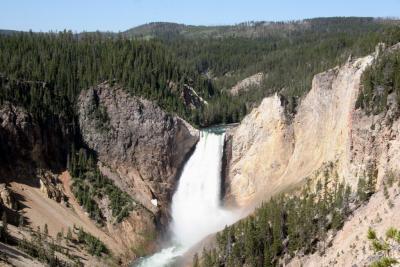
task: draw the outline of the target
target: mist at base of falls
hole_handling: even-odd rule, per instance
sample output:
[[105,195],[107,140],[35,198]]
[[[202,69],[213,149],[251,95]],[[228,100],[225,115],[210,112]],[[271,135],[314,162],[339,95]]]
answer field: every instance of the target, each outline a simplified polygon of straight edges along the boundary
[[227,225],[234,223],[239,218],[235,212],[229,211],[221,207],[220,199],[221,179],[221,169],[225,134],[220,132],[214,132],[210,130],[206,130],[200,132],[200,139],[192,155],[185,165],[179,181],[177,189],[173,197],[171,209],[172,219],[170,226],[171,236],[171,246],[163,249],[159,252],[142,260],[134,266],[143,267],[159,267],[168,266],[173,263],[176,258],[182,255],[194,245],[210,234],[220,231]]

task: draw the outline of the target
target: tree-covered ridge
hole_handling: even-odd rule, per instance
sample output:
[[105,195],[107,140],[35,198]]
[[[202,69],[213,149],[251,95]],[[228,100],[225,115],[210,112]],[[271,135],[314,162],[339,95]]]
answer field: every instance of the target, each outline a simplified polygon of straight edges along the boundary
[[399,25],[398,20],[381,18],[365,17],[333,17],[329,18],[318,18],[290,21],[280,21],[276,22],[270,21],[248,21],[232,25],[212,26],[190,25],[166,22],[152,22],[135,27],[122,32],[124,36],[147,39],[156,38],[167,40],[179,38],[192,39],[222,38],[231,37],[258,38],[267,38],[278,35],[282,37],[289,35],[293,32],[306,29],[331,31],[337,29],[337,25],[347,26],[342,29],[349,29],[356,25],[381,24],[386,24]]
[[112,212],[113,219],[112,223],[120,223],[123,219],[127,217],[134,208],[139,208],[140,204],[136,203],[128,194],[120,189],[108,178],[101,174],[97,166],[97,163],[94,157],[84,149],[80,149],[77,153],[73,148],[68,158],[68,168],[72,177],[72,190],[79,204],[84,208],[91,218],[101,225],[104,224],[105,218],[99,206],[99,203],[102,199],[107,198],[108,207]]
[[362,89],[357,100],[356,108],[361,108],[367,112],[365,113],[375,115],[387,110],[389,106],[388,100],[388,96],[393,93],[395,95],[397,108],[399,107],[400,103],[400,53],[399,49],[394,51],[384,52],[372,65],[365,70],[362,77]]
[[56,89],[48,83],[40,81],[30,81],[10,79],[0,73],[0,105],[6,102],[14,103],[14,105],[23,107],[32,115],[33,119],[44,125],[49,124],[53,121],[58,120],[62,120],[66,123],[70,123],[74,121],[74,108],[70,99],[64,95],[62,91]]
[[[119,83],[130,93],[155,101],[167,111],[175,113],[196,125],[203,126],[219,123],[237,122],[262,98],[276,92],[281,92],[293,104],[310,89],[313,75],[342,63],[351,55],[355,56],[364,55],[372,51],[376,44],[381,41],[391,44],[400,40],[400,31],[397,25],[398,21],[382,20],[370,18],[324,18],[285,23],[252,22],[231,26],[211,27],[156,23],[142,26],[143,31],[149,28],[161,34],[156,34],[157,39],[147,41],[140,38],[130,39],[128,34],[117,34],[86,33],[75,35],[69,32],[45,34],[27,33],[17,33],[10,35],[0,35],[0,73],[14,81],[44,82],[46,88],[53,91],[51,97],[46,97],[50,110],[62,108],[66,114],[73,114],[68,106],[73,107],[78,93],[82,90],[106,80]],[[237,81],[259,72],[265,73],[265,78],[260,88],[234,97],[227,92]],[[182,98],[182,91],[185,85],[191,86],[209,104],[193,109],[186,107]],[[162,33],[169,34],[170,30],[174,31],[203,32],[218,31],[224,35],[211,34],[207,37],[196,35],[192,38],[183,37],[179,34],[169,38],[164,37]],[[43,97],[30,97],[35,107],[35,102],[44,101],[45,93]],[[0,99],[7,99],[1,95]]]
[[357,191],[353,193],[349,186],[339,180],[337,174],[333,170],[333,164],[328,164],[323,173],[324,178],[313,185],[310,181],[299,193],[291,194],[282,194],[261,205],[251,216],[238,222],[231,226],[227,227],[221,232],[217,234],[217,243],[216,248],[203,251],[200,258],[197,254],[194,258],[193,265],[197,267],[202,266],[206,267],[221,266],[279,266],[284,261],[290,259],[296,255],[301,255],[313,253],[317,251],[323,253],[328,245],[325,241],[329,231],[336,231],[341,229],[346,219],[353,211],[355,207],[367,201],[375,191],[376,178],[373,170],[367,172],[365,177],[359,179],[369,183],[360,182]]
[[[78,94],[82,90],[106,80],[118,82],[131,93],[156,102],[167,111],[176,113],[190,120],[192,111],[185,107],[181,98],[182,86],[186,84],[192,86],[201,97],[207,100],[215,94],[214,89],[210,83],[199,75],[188,70],[184,70],[167,49],[159,41],[137,41],[124,38],[115,38],[105,37],[100,34],[91,34],[80,36],[67,32],[53,34],[22,33],[8,36],[0,35],[0,72],[9,79],[15,81],[41,82],[59,98],[74,104]],[[35,101],[44,101],[43,97],[28,96],[35,106]],[[54,108],[57,103],[50,103],[50,108]],[[26,90],[26,92],[34,95],[35,91]],[[172,82],[177,85],[173,88],[169,85]],[[8,100],[3,93],[2,100]]]
[[400,31],[398,27],[388,24],[378,23],[374,20],[344,19],[319,19],[320,23],[310,22],[303,22],[302,27],[285,28],[281,31],[273,31],[265,38],[226,37],[222,38],[196,39],[173,39],[168,42],[179,59],[185,64],[185,68],[195,67],[199,73],[208,73],[215,78],[215,84],[217,88],[228,89],[239,80],[259,72],[265,72],[266,76],[261,92],[257,94],[258,98],[283,89],[287,96],[301,96],[310,90],[312,76],[344,62],[349,55],[362,56],[372,52],[376,44],[381,41],[390,44],[400,41]]

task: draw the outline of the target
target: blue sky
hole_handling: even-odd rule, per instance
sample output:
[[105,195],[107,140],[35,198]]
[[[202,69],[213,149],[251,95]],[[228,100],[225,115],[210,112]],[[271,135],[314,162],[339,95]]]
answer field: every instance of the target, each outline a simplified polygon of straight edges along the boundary
[[261,20],[278,21],[317,17],[336,16],[349,16],[400,17],[400,0],[273,0],[154,0],[117,0],[113,1],[99,0],[0,0],[0,29],[6,29],[44,31],[69,29],[75,31],[91,31],[95,30],[112,31],[122,31],[137,25],[155,21],[164,21],[198,25],[212,25],[231,24],[253,20]]

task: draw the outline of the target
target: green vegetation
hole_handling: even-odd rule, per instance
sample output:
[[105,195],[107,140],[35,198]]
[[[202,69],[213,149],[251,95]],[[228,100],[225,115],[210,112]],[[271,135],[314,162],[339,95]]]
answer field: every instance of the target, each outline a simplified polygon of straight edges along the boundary
[[[7,35],[0,35],[0,72],[9,80],[0,84],[0,102],[9,101],[26,107],[35,115],[48,123],[48,118],[62,116],[68,125],[74,124],[75,111],[74,106],[80,91],[106,80],[122,85],[128,92],[154,101],[167,111],[177,114],[196,125],[205,126],[220,123],[238,122],[252,106],[264,97],[276,92],[283,93],[292,104],[294,112],[296,100],[310,90],[313,75],[344,62],[350,55],[357,56],[364,55],[372,51],[378,42],[383,41],[389,45],[400,41],[400,32],[397,21],[379,20],[368,18],[327,18],[285,23],[270,23],[258,22],[246,23],[233,26],[211,27],[198,27],[170,24],[151,24],[135,30],[140,34],[133,33],[113,34],[90,33],[75,35],[69,32],[51,33],[18,33]],[[260,88],[236,97],[232,96],[226,91],[239,80],[261,71],[267,75]],[[185,84],[192,86],[201,97],[210,104],[193,109],[186,107],[182,98],[182,91]],[[150,40],[142,40],[139,36],[148,35],[148,29],[152,32]],[[99,108],[96,117],[104,115]],[[212,78],[205,78],[207,72]]]
[[398,25],[398,21],[389,19],[379,19],[368,17],[332,17],[330,18],[318,18],[284,22],[256,21],[249,21],[233,25],[213,26],[198,26],[181,24],[164,22],[154,22],[138,26],[123,32],[125,36],[144,39],[155,39],[171,40],[179,38],[184,39],[202,39],[206,40],[210,38],[220,39],[229,37],[244,38],[266,38],[276,36],[283,37],[288,35],[297,30],[314,30],[319,27],[325,27],[331,30],[337,30],[330,25],[347,24],[347,28],[353,28],[362,25],[374,24],[379,26],[379,24],[389,24]]
[[[212,76],[216,88],[220,89],[225,97],[215,97],[211,99],[209,108],[204,110],[199,121],[211,122],[226,121],[240,119],[254,103],[259,101],[264,97],[279,92],[287,97],[288,101],[294,102],[310,90],[313,75],[343,63],[352,55],[353,57],[365,55],[373,51],[378,42],[382,41],[390,45],[400,41],[400,32],[399,27],[369,18],[333,18],[308,20],[301,23],[273,24],[266,26],[255,23],[249,26],[243,25],[237,28],[238,35],[227,35],[220,38],[184,38],[186,37],[167,39],[166,43],[174,52],[176,56],[186,69],[194,68],[198,73],[207,73]],[[238,81],[259,72],[265,73],[265,78],[259,89],[240,94],[239,97],[231,97],[225,92]],[[249,37],[245,32],[254,33],[254,37]],[[230,103],[235,103],[234,108],[230,107]],[[208,109],[213,110],[210,115]]]
[[[41,114],[43,105],[55,113],[69,114],[73,115],[74,104],[80,91],[90,87],[106,80],[119,83],[132,94],[156,101],[161,107],[170,112],[177,113],[186,118],[191,119],[191,110],[186,108],[180,98],[183,84],[187,84],[195,87],[198,94],[205,99],[212,97],[215,93],[214,89],[208,81],[195,73],[181,68],[179,63],[174,60],[172,54],[158,41],[135,41],[122,38],[110,38],[101,34],[87,35],[74,35],[70,32],[61,32],[56,34],[22,33],[6,36],[0,34],[0,72],[11,81],[11,87],[15,88],[14,84],[30,84],[14,93],[12,89],[1,89],[8,92],[0,94],[0,101],[8,100],[24,106],[32,107],[34,113],[38,113],[43,120],[45,114]],[[177,85],[177,90],[172,90],[169,85],[170,81]]]
[[[3,105],[7,101],[24,108],[32,115],[33,119],[39,123],[43,128],[66,128],[68,125],[71,130],[73,130],[75,124],[73,107],[70,99],[62,95],[60,91],[55,90],[50,84],[41,82],[31,81],[25,81],[10,79],[2,75],[0,70],[0,105]],[[1,43],[1,35],[0,37],[0,45]]]
[[2,214],[2,218],[1,216],[2,223],[0,227],[0,241],[6,243],[9,241],[10,237],[9,238],[8,227],[7,216],[5,210]]
[[[115,222],[120,222],[135,208],[135,202],[98,171],[95,158],[83,150],[76,107],[77,98],[81,91],[105,81],[120,85],[130,94],[146,98],[155,102],[168,112],[177,114],[197,126],[206,126],[221,123],[239,122],[263,97],[276,93],[284,95],[290,112],[295,112],[298,101],[310,89],[313,75],[346,61],[350,55],[359,56],[372,52],[376,44],[382,41],[390,45],[400,40],[399,21],[379,20],[368,18],[326,18],[284,23],[251,22],[232,26],[210,27],[195,27],[171,24],[155,24],[144,26],[135,33],[109,34],[94,33],[74,34],[70,32],[48,33],[22,33],[0,34],[0,105],[9,102],[26,109],[44,130],[51,129],[65,140],[65,150],[71,146],[76,147],[78,151],[62,151],[62,165],[67,165],[73,177],[73,193],[92,219],[102,224],[104,217],[98,203],[100,199],[108,198]],[[386,101],[386,95],[393,90],[397,92],[399,86],[398,55],[393,59],[382,59],[382,66],[370,70],[365,76],[368,82],[362,99],[357,102],[361,107],[378,106]],[[228,91],[237,81],[259,72],[265,73],[265,78],[260,87],[232,96]],[[190,86],[210,104],[192,109],[186,106],[182,98],[184,85]],[[110,126],[106,108],[95,102],[89,116],[96,118],[98,131],[108,131]],[[382,81],[387,89],[382,98],[372,97],[371,90],[375,90]],[[359,198],[363,201],[373,192],[364,190],[369,182],[360,180],[361,191]],[[268,251],[273,258],[275,251]],[[383,69],[383,76],[377,74]]]
[[[63,246],[62,243],[64,236],[63,231],[58,233],[55,240],[47,234],[47,225],[45,225],[42,233],[39,227],[38,227],[37,231],[31,231],[31,241],[24,238],[18,241],[18,248],[20,249],[29,255],[51,266],[83,266],[83,265],[79,257],[72,255],[68,247],[68,241],[72,244],[79,244],[83,246],[83,248],[87,250],[89,254],[99,257],[105,255],[110,255],[110,251],[103,242],[89,233],[85,232],[82,228],[76,228],[75,225],[73,230],[76,236],[76,240],[73,236],[73,234],[70,228],[68,230],[67,237],[65,237],[67,247]],[[70,262],[63,260],[59,255],[63,255],[68,258]]]
[[[18,240],[18,248],[26,253],[32,257],[50,266],[70,267],[75,266],[83,266],[78,257],[68,257],[68,250],[63,247],[59,244],[55,244],[53,239],[46,234],[46,230],[43,233],[41,232],[39,226],[37,231],[31,231],[31,240],[27,240],[25,237],[22,239]],[[60,257],[60,255],[56,255],[56,252],[60,254],[65,254],[72,262],[67,262]],[[47,228],[45,224],[44,230]]]
[[350,187],[338,182],[336,178],[331,179],[326,174],[324,180],[317,183],[314,191],[309,183],[300,193],[293,196],[283,195],[273,198],[269,202],[265,203],[251,216],[231,226],[227,227],[217,235],[217,249],[203,252],[201,263],[196,259],[198,266],[276,266],[285,254],[291,257],[299,253],[313,253],[317,248],[319,242],[322,253],[327,245],[325,243],[326,235],[329,230],[337,230],[341,228],[346,217],[351,213],[349,205],[352,200]]
[[[375,166],[371,165],[367,170],[364,176],[360,178],[357,191],[352,192],[350,187],[343,183],[338,182],[338,175],[334,170],[334,163],[327,163],[324,168],[322,173],[317,172],[316,176],[323,174],[323,179],[318,180],[315,185],[311,184],[312,179],[299,191],[280,195],[261,205],[251,216],[225,228],[222,232],[217,234],[217,245],[215,249],[203,251],[201,257],[197,254],[193,259],[193,265],[198,267],[227,266],[279,266],[282,260],[287,260],[297,255],[304,255],[319,252],[322,256],[329,245],[326,240],[328,232],[340,230],[346,220],[356,207],[368,201],[375,192],[377,173]],[[370,231],[369,235],[371,239],[376,238],[375,233]],[[387,180],[391,182],[393,173],[389,173]],[[355,204],[353,209],[349,208],[351,203]]]
[[94,98],[93,101],[95,103],[91,103],[91,104],[88,116],[92,120],[96,123],[95,128],[101,131],[108,131],[110,128],[110,119],[107,112],[106,108],[98,103],[97,98]]
[[110,253],[108,249],[104,243],[100,240],[89,233],[85,232],[82,228],[79,228],[77,236],[78,240],[78,242],[84,244],[87,250],[91,255],[100,256],[104,253],[104,254],[108,254]]
[[393,257],[392,252],[393,250],[397,250],[398,245],[400,245],[400,232],[392,227],[387,230],[385,235],[385,239],[378,238],[376,233],[371,227],[368,231],[367,236],[371,243],[371,247],[374,251],[379,259],[374,261],[371,265],[371,267],[387,267],[394,266],[398,263],[400,259]]
[[76,154],[73,148],[68,160],[68,168],[73,179],[72,190],[78,202],[88,213],[91,218],[100,224],[104,223],[104,217],[98,205],[98,201],[106,196],[109,201],[109,207],[112,211],[112,214],[115,219],[115,222],[121,222],[133,209],[137,205],[129,195],[120,189],[109,179],[101,174],[96,164],[96,159],[84,149],[80,149]]
[[53,248],[48,248],[43,245],[43,244],[44,243],[40,244],[35,241],[29,241],[25,239],[21,239],[18,244],[18,248],[26,253],[32,257],[38,259],[38,260],[47,264],[50,266],[71,266],[71,265],[63,261],[56,256],[55,256],[54,252],[55,252]]
[[389,105],[388,100],[388,96],[393,93],[395,96],[397,109],[400,105],[400,51],[395,51],[393,52],[386,53],[378,58],[374,64],[367,68],[362,77],[362,82],[363,88],[357,100],[356,108],[361,108],[367,112],[365,113],[376,115],[388,109]]
[[[49,241],[48,231],[48,227],[46,223],[44,226],[43,234],[40,230],[39,226],[37,231],[30,230],[31,237],[30,241],[25,238],[19,239],[9,234],[8,229],[7,216],[5,211],[2,216],[2,224],[0,227],[0,242],[15,246],[18,246],[18,248],[29,255],[50,266],[70,267],[75,266],[82,266],[79,260],[75,258],[70,260],[73,260],[73,265],[61,259],[55,252],[64,253],[63,248],[59,245],[55,245],[52,238]],[[21,231],[23,226],[19,226]]]
[[376,185],[378,172],[374,165],[367,169],[369,170],[367,170],[365,175],[359,178],[357,188],[357,200],[361,203],[368,201],[373,194],[375,193],[375,189]]
[[[111,254],[106,245],[100,240],[89,233],[84,231],[81,227],[77,229],[74,225],[73,231],[69,228],[65,238],[62,230],[59,234],[58,232],[55,240],[46,233],[47,225],[43,226],[43,232],[41,232],[40,227],[35,231],[31,231],[31,241],[25,238],[18,240],[18,248],[20,249],[29,255],[51,266],[83,266],[80,258],[70,253],[69,245],[75,245],[80,244],[90,254],[98,257]],[[61,255],[65,256],[69,261],[62,260]],[[61,242],[65,239],[65,247]],[[72,236],[74,231],[76,238]]]

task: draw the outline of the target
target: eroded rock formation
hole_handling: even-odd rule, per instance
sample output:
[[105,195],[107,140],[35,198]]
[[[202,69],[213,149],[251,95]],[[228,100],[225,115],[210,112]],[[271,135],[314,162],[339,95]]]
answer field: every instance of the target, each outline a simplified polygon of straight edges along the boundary
[[64,192],[63,186],[60,180],[58,179],[58,175],[55,174],[50,171],[42,169],[38,169],[38,174],[40,185],[40,191],[47,196],[47,197],[63,204],[67,203],[67,198]]
[[[130,194],[144,206],[155,213],[160,212],[167,213],[167,207],[173,191],[178,174],[190,152],[198,140],[198,131],[180,118],[168,114],[152,102],[139,98],[131,96],[118,86],[112,87],[106,82],[82,93],[79,99],[79,120],[83,138],[90,148],[98,153],[100,170],[121,188]],[[151,203],[151,199],[157,199],[157,207]]]
[[8,187],[3,183],[1,183],[0,186],[0,206],[2,206],[2,205],[10,209],[16,209],[16,203]]
[[399,120],[396,112],[395,97],[389,96],[389,103],[394,108],[389,108],[387,112],[374,116],[367,116],[363,110],[356,109],[355,105],[360,88],[360,79],[363,72],[373,61],[376,53],[356,60],[350,60],[344,65],[319,74],[314,77],[311,90],[301,102],[294,117],[290,120],[286,114],[285,102],[277,95],[264,99],[259,107],[254,109],[231,134],[232,152],[229,161],[229,171],[226,177],[227,192],[226,197],[227,201],[242,206],[254,205],[283,190],[288,190],[304,182],[306,178],[319,169],[327,162],[334,162],[339,177],[354,187],[357,185],[358,178],[364,175],[369,169],[374,168],[378,175],[378,184],[387,171],[398,171],[400,159]]

